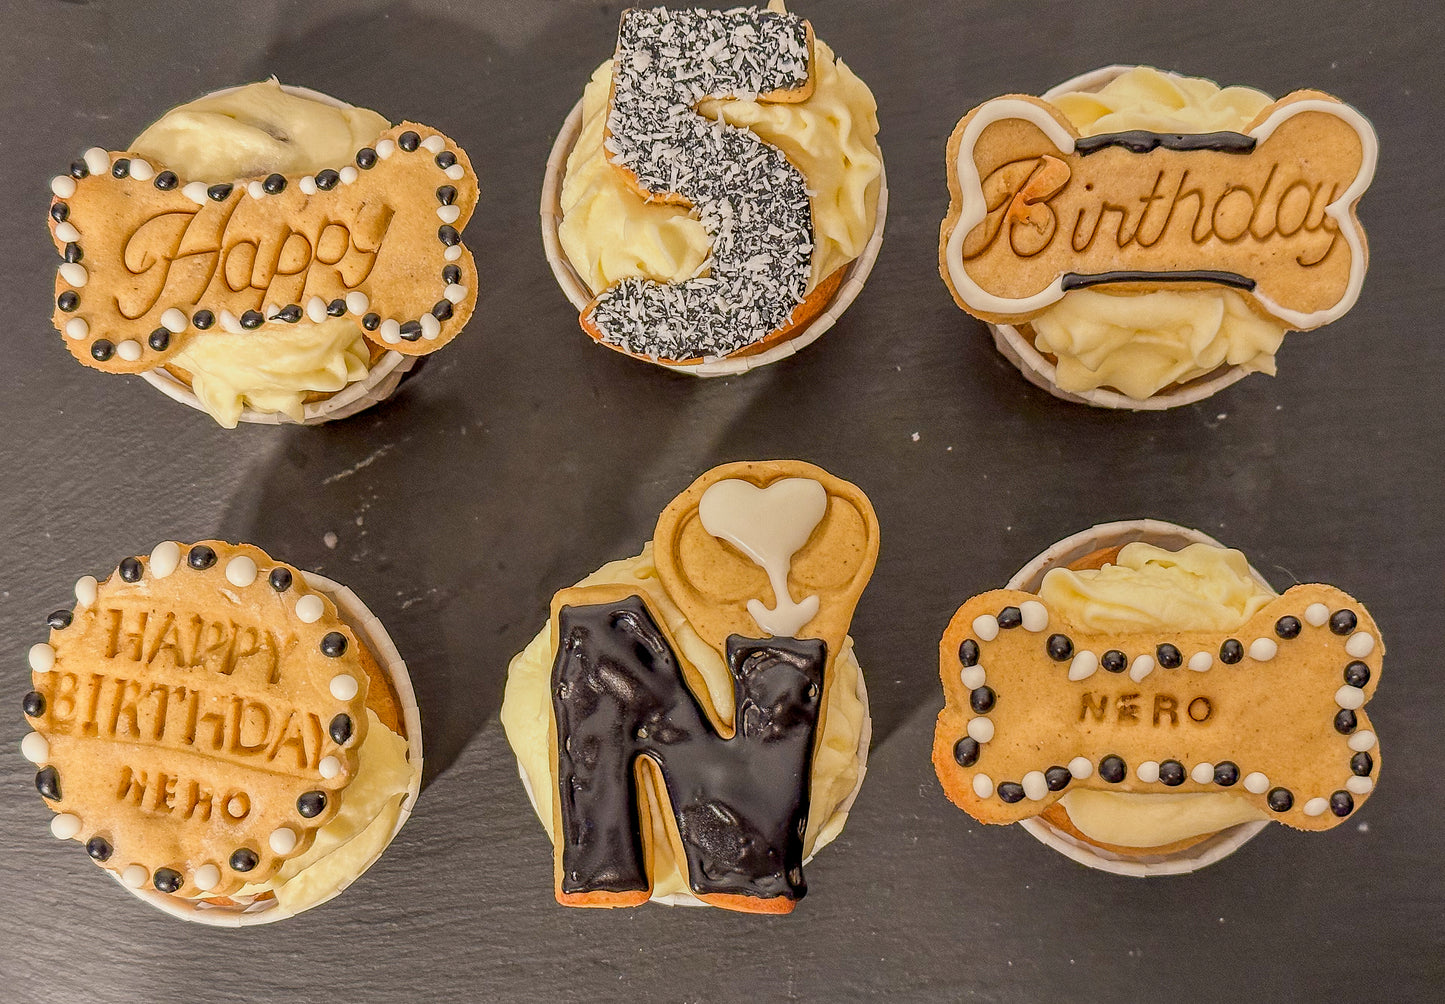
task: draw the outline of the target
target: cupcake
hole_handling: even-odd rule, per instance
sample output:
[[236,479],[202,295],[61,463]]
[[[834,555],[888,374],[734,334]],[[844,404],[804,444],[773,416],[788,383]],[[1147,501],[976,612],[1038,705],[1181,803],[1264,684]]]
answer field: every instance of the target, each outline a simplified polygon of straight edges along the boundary
[[877,523],[867,499],[857,488],[801,461],[729,464],[706,473],[663,512],[653,540],[635,557],[612,562],[553,598],[551,620],[510,664],[501,717],[530,799],[554,847],[554,895],[568,906],[707,905],[745,912],[788,913],[805,893],[804,863],[840,833],[864,776],[870,730],[866,689],[847,629],[852,611],[877,559]]
[[982,823],[1018,822],[1044,843],[1091,867],[1127,875],[1177,874],[1195,870],[1229,855],[1272,820],[1303,830],[1326,830],[1352,816],[1374,788],[1380,768],[1376,737],[1362,707],[1373,694],[1385,646],[1364,606],[1331,585],[1297,585],[1278,595],[1241,554],[1196,531],[1149,519],[1103,525],[1062,540],[1017,573],[1006,588],[972,598],[955,616],[939,646],[945,701],[935,736],[933,763],[949,798]]
[[380,114],[270,80],[211,93],[167,112],[120,154],[94,147],[52,184],[51,231],[64,260],[57,278],[56,323],[77,360],[105,371],[137,373],[168,396],[205,411],[227,429],[241,422],[314,424],[349,416],[388,397],[423,355],[441,347],[463,327],[475,304],[475,267],[458,236],[476,202],[476,181],[464,152],[433,130],[409,122],[394,128]]
[[346,888],[380,856],[409,815],[419,789],[422,761],[420,722],[406,667],[381,624],[349,590],[329,580],[275,561],[257,547],[210,541],[186,546],[167,540],[145,557],[126,557],[103,583],[88,575],[75,584],[76,605],[48,615],[49,639],[29,649],[33,688],[22,703],[30,731],[21,752],[37,766],[36,787],[54,814],[49,828],[57,838],[79,842],[91,859],[133,894],[180,919],[220,926],[242,926],[277,921],[324,903]]
[[[940,259],[944,278],[962,308],[989,321],[998,347],[1034,383],[1065,400],[1113,408],[1158,410],[1198,401],[1253,372],[1275,374],[1275,355],[1287,330],[1318,326],[1342,315],[1356,299],[1368,256],[1353,208],[1373,174],[1377,143],[1371,126],[1357,111],[1317,92],[1297,92],[1278,102],[1257,90],[1140,67],[1111,67],[1067,81],[1037,99],[1010,97],[980,107],[1030,101],[1057,120],[1062,147],[1080,140],[1077,160],[1067,161],[1024,130],[1013,139],[1024,159],[1045,152],[1052,174],[1037,172],[1020,189],[1004,168],[981,184],[990,220],[974,235],[955,232],[965,192],[957,172],[969,169],[958,154],[966,117],[950,144],[950,179],[955,199],[944,228]],[[992,290],[997,271],[1054,267],[1063,288],[1003,307],[979,295],[970,273]],[[1008,257],[978,250],[999,214],[1028,232]],[[1276,122],[1309,106],[1289,125],[1290,136],[1271,137]],[[1112,166],[1097,164],[1102,150],[1111,147]],[[1291,255],[1309,266],[1281,267]]]
[[861,289],[881,243],[887,201],[874,98],[866,85],[813,33],[810,24],[775,3],[766,10],[628,10],[623,15],[616,54],[596,70],[559,136],[548,164],[541,209],[543,235],[554,274],[579,312],[582,329],[608,348],[697,376],[735,374],[789,356],[825,332]]

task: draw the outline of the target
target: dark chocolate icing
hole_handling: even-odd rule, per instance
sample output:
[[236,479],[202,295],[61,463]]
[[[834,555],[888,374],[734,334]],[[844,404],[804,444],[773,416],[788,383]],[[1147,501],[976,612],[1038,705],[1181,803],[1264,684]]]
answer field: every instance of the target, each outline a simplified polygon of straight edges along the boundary
[[642,599],[634,595],[614,603],[562,607],[558,623],[558,650],[552,670],[553,709],[556,723],[562,854],[561,890],[573,894],[646,891],[652,887],[643,851],[635,774],[638,757],[649,757],[660,769],[686,854],[689,885],[693,892],[797,900],[807,892],[801,863],[810,789],[811,761],[822,698],[826,647],[822,640],[783,638],[756,640],[734,635],[727,640],[726,661],[736,689],[735,736],[721,739],[685,681],[676,655]]
[[1147,271],[1124,271],[1120,270],[1093,274],[1067,273],[1062,277],[1062,288],[1065,292],[1103,284],[1141,282],[1151,282],[1208,283],[1252,291],[1256,288],[1256,281],[1234,272],[1213,270]]
[[1161,133],[1144,130],[1132,130],[1113,133],[1108,133],[1079,138],[1074,145],[1076,151],[1081,157],[1112,146],[1122,147],[1134,153],[1144,154],[1160,148],[1181,151],[1209,151],[1244,154],[1252,153],[1258,143],[1255,138],[1238,132],[1224,131],[1205,133]]

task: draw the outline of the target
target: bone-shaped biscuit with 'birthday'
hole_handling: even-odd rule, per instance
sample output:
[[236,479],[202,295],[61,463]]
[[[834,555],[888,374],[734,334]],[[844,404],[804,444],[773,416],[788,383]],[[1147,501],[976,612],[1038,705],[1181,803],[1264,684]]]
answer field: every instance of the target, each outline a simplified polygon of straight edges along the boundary
[[50,230],[63,260],[57,273],[55,323],[74,357],[107,372],[140,373],[165,364],[197,334],[212,328],[236,333],[350,315],[374,345],[409,355],[428,354],[451,340],[466,325],[476,301],[477,269],[460,236],[478,201],[477,181],[465,152],[445,136],[416,123],[402,123],[356,153],[355,163],[302,176],[274,175],[219,184],[190,181],[136,156],[93,148],[52,183]]
[[985,102],[961,120],[947,147],[952,206],[941,231],[941,272],[961,308],[987,321],[1015,324],[1037,315],[1072,290],[1100,285],[1131,289],[1225,286],[1241,290],[1257,310],[1293,329],[1308,330],[1340,318],[1357,300],[1367,263],[1367,244],[1354,210],[1374,175],[1377,140],[1369,121],[1353,108],[1321,92],[1297,91],[1265,108],[1245,131],[1174,135],[1139,130],[1082,137],[1057,108],[1034,96],[1012,95]]
[[1362,604],[1330,585],[1293,586],[1233,632],[1132,630],[1099,634],[1071,623],[1030,593],[999,589],[972,598],[955,614],[940,643],[940,666],[946,704],[936,723],[934,766],[949,798],[981,822],[1006,824],[1038,815],[1073,788],[1138,793],[1225,792],[1249,800],[1268,815],[1297,829],[1324,830],[1338,824],[1368,796],[1378,778],[1379,756],[1365,706],[1378,682],[1384,648],[1377,626]]

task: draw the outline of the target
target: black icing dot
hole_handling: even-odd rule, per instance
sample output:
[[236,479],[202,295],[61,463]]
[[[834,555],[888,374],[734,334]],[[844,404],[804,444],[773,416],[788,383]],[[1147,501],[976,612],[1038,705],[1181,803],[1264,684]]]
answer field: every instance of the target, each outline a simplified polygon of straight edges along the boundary
[[1158,664],[1163,668],[1170,669],[1177,668],[1183,664],[1183,658],[1181,652],[1175,645],[1164,643],[1157,646],[1156,657]]
[[953,754],[956,761],[962,767],[970,767],[977,762],[981,749],[980,743],[972,738],[965,736],[954,745]]
[[1025,796],[1025,791],[1021,784],[1014,782],[1003,782],[998,785],[996,791],[1001,800],[1010,804],[1020,802]]
[[35,780],[37,791],[45,798],[51,801],[61,801],[61,792],[58,772],[54,766],[46,766],[37,772]]
[[1004,629],[1011,629],[1019,627],[1022,623],[1022,616],[1020,608],[1016,606],[1007,606],[1000,610],[997,619],[999,626]]
[[233,190],[233,185],[229,183],[223,183],[210,186],[206,191],[207,196],[213,201],[218,202],[225,201],[231,194]]
[[1123,781],[1127,774],[1127,765],[1121,757],[1112,754],[1104,757],[1099,764],[1099,776],[1108,783],[1118,783]]
[[304,793],[298,797],[296,805],[298,813],[305,818],[313,818],[323,812],[327,803],[326,794],[318,789]]
[[966,639],[959,645],[958,657],[962,667],[971,667],[977,665],[980,654],[979,644],[974,639]]
[[401,324],[399,330],[400,337],[409,341],[416,341],[422,336],[423,330],[419,321],[412,320]]
[[252,330],[261,326],[265,319],[261,311],[255,310],[247,310],[241,314],[239,321],[240,325],[243,329]]
[[190,549],[187,556],[187,562],[194,570],[206,570],[213,566],[217,560],[216,552],[209,545],[197,544]]
[[69,209],[66,203],[57,201],[52,204],[50,211],[50,215],[53,221],[57,223],[62,223],[67,220],[69,213]]
[[1362,661],[1352,661],[1345,668],[1343,676],[1344,682],[1350,686],[1362,688],[1368,683],[1371,677],[1370,667]]
[[1290,640],[1298,637],[1302,629],[1302,625],[1299,619],[1290,615],[1280,617],[1275,626],[1275,632],[1280,639]]
[[78,294],[72,290],[66,290],[57,297],[57,305],[59,309],[65,312],[72,312],[78,308],[80,300]]
[[379,315],[373,312],[368,312],[362,319],[361,324],[364,329],[370,331],[376,331],[380,324],[381,319]]
[[153,877],[153,885],[158,891],[169,894],[177,892],[183,884],[184,880],[180,872],[173,869],[163,867],[156,870]]
[[445,245],[450,247],[459,244],[461,239],[459,233],[454,226],[447,224],[443,224],[438,230],[438,239]]
[[1224,761],[1215,765],[1214,774],[1214,783],[1224,787],[1230,787],[1237,783],[1239,776],[1239,771],[1237,765],[1229,761]]
[[453,316],[453,305],[450,300],[443,298],[436,303],[430,311],[432,315],[440,321],[444,321]]
[[975,714],[986,714],[994,707],[996,700],[995,692],[989,686],[982,686],[972,690],[970,694],[970,705]]
[[122,580],[128,583],[138,582],[143,576],[144,567],[140,561],[134,557],[128,557],[119,562],[119,573]]
[[278,311],[274,318],[287,323],[295,323],[299,322],[303,314],[302,308],[296,304],[289,304]]
[[94,836],[88,840],[85,846],[87,854],[94,860],[98,862],[105,862],[112,856],[113,849],[110,843],[100,836]]
[[1332,632],[1338,635],[1347,635],[1354,631],[1358,623],[1358,618],[1354,611],[1347,609],[1341,609],[1332,614],[1329,621],[1329,625]]
[[370,147],[363,147],[355,154],[355,161],[358,167],[364,170],[368,170],[375,166],[378,158],[376,150]]
[[113,177],[119,179],[125,178],[130,174],[131,161],[127,158],[118,158],[112,166],[111,172]]
[[1294,797],[1288,789],[1281,787],[1275,787],[1267,793],[1267,803],[1270,809],[1276,812],[1285,812],[1292,808],[1294,801]]
[[258,854],[249,848],[242,847],[233,852],[229,860],[230,867],[236,872],[248,872],[255,868],[259,861]]
[[1105,652],[1101,659],[1101,665],[1108,671],[1114,673],[1121,673],[1128,667],[1128,659],[1124,652],[1117,650],[1110,650]]
[[262,190],[269,194],[277,194],[285,190],[287,184],[287,180],[284,175],[278,173],[274,173],[267,176],[262,183]]
[[269,573],[268,582],[274,591],[283,592],[289,589],[293,583],[293,576],[290,570],[284,567],[276,567]]
[[325,169],[315,174],[315,183],[318,189],[328,191],[336,187],[340,182],[340,176],[338,172],[332,169]]
[[1233,665],[1241,661],[1245,653],[1242,643],[1236,639],[1231,638],[1222,643],[1219,653],[1221,663]]
[[102,362],[109,360],[114,355],[114,345],[109,340],[103,339],[97,339],[91,346],[90,352],[93,358]]
[[151,349],[158,352],[165,351],[169,347],[171,336],[169,330],[164,327],[159,327],[149,334],[147,339],[147,343]]
[[1358,776],[1369,776],[1373,769],[1373,760],[1371,756],[1368,752],[1361,751],[1352,756],[1350,762],[1352,773]]
[[211,310],[201,309],[196,311],[193,316],[192,321],[195,327],[200,330],[205,330],[210,328],[215,322],[215,316]]
[[1357,729],[1357,719],[1353,710],[1347,709],[1341,709],[1334,717],[1334,727],[1337,732],[1346,735],[1352,734]]
[[435,156],[435,161],[438,167],[445,169],[454,165],[457,161],[456,155],[452,152],[448,150],[444,150]]
[[41,716],[45,712],[46,702],[44,696],[37,691],[32,690],[27,693],[22,700],[22,708],[25,715],[32,718]]
[[66,609],[60,609],[53,612],[47,616],[46,621],[47,626],[53,629],[62,630],[69,627],[73,621],[73,615],[71,611]]
[[347,311],[346,301],[342,298],[337,298],[327,303],[326,312],[329,316],[336,317],[344,316]]
[[1182,763],[1173,759],[1161,761],[1159,768],[1159,780],[1164,784],[1172,787],[1182,784],[1186,778],[1187,774]]
[[178,177],[173,171],[161,171],[156,176],[153,183],[156,188],[164,191],[173,189],[178,185],[179,181]]
[[90,172],[82,159],[71,163],[68,173],[73,179],[80,180],[86,178]]
[[333,658],[343,655],[347,649],[347,639],[342,633],[334,631],[326,634],[320,642],[320,651],[327,656]]
[[397,141],[397,145],[403,150],[409,152],[413,152],[418,149],[420,142],[420,137],[415,131],[407,130],[398,136]]
[[454,203],[457,196],[457,190],[454,186],[448,185],[443,185],[436,190],[436,197],[440,204],[445,205],[450,205]]
[[67,243],[63,251],[63,259],[69,263],[75,263],[81,261],[83,257],[83,251],[80,245],[75,242]]
[[1046,643],[1046,650],[1051,659],[1062,662],[1071,658],[1073,654],[1073,642],[1065,635],[1056,633],[1049,636]]
[[1061,791],[1071,782],[1072,775],[1068,768],[1058,765],[1049,767],[1044,773],[1047,787],[1049,791]]
[[461,268],[455,264],[448,264],[443,268],[442,275],[443,282],[447,284],[459,284],[461,280]]
[[352,721],[349,715],[343,713],[334,717],[329,724],[328,732],[333,741],[338,745],[345,745],[352,735],[353,728]]
[[1352,795],[1347,790],[1337,790],[1330,796],[1329,803],[1330,810],[1335,816],[1343,818],[1349,815],[1354,810],[1354,801]]

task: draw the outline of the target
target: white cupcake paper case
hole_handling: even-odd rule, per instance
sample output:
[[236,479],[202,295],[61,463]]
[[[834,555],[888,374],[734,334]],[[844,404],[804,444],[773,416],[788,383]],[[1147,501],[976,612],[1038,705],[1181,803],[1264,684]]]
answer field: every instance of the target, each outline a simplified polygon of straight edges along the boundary
[[[340,879],[334,887],[306,909],[318,906],[337,896],[378,860],[409,818],[420,790],[423,756],[420,714],[408,670],[395,645],[381,623],[351,590],[318,574],[302,571],[303,579],[310,588],[325,595],[335,603],[341,619],[358,637],[374,656],[391,683],[399,701],[407,740],[407,758],[411,771],[411,778],[394,828],[383,847],[357,871]],[[217,927],[235,928],[268,924],[297,915],[274,899],[260,900],[244,908],[212,905],[165,894],[149,887],[133,888],[124,884],[115,872],[107,872],[128,892],[158,909],[182,920]]]
[[[1189,848],[1165,855],[1123,856],[1086,843],[1057,828],[1039,816],[1022,820],[1019,825],[1041,842],[1078,863],[1113,874],[1140,877],[1188,874],[1227,857],[1269,825],[1269,820],[1250,821],[1232,826]],[[1141,519],[1100,524],[1060,540],[1021,568],[1008,582],[1005,588],[1036,592],[1047,570],[1063,566],[1095,551],[1140,540],[1173,551],[1194,543],[1225,546],[1205,533],[1164,521]],[[1250,564],[1250,574],[1259,584],[1273,590],[1267,580]]]
[[[789,340],[754,355],[720,359],[685,365],[656,364],[669,370],[699,377],[735,376],[794,355],[829,330],[861,291],[875,263],[881,247],[888,206],[887,176],[880,156],[879,190],[874,230],[860,255],[847,266],[841,285],[823,311],[806,328]],[[558,283],[569,300],[580,313],[593,300],[593,294],[567,258],[561,246],[558,228],[562,219],[561,196],[567,160],[582,129],[582,102],[580,98],[567,117],[555,142],[547,163],[540,208],[541,228],[547,260]]]

